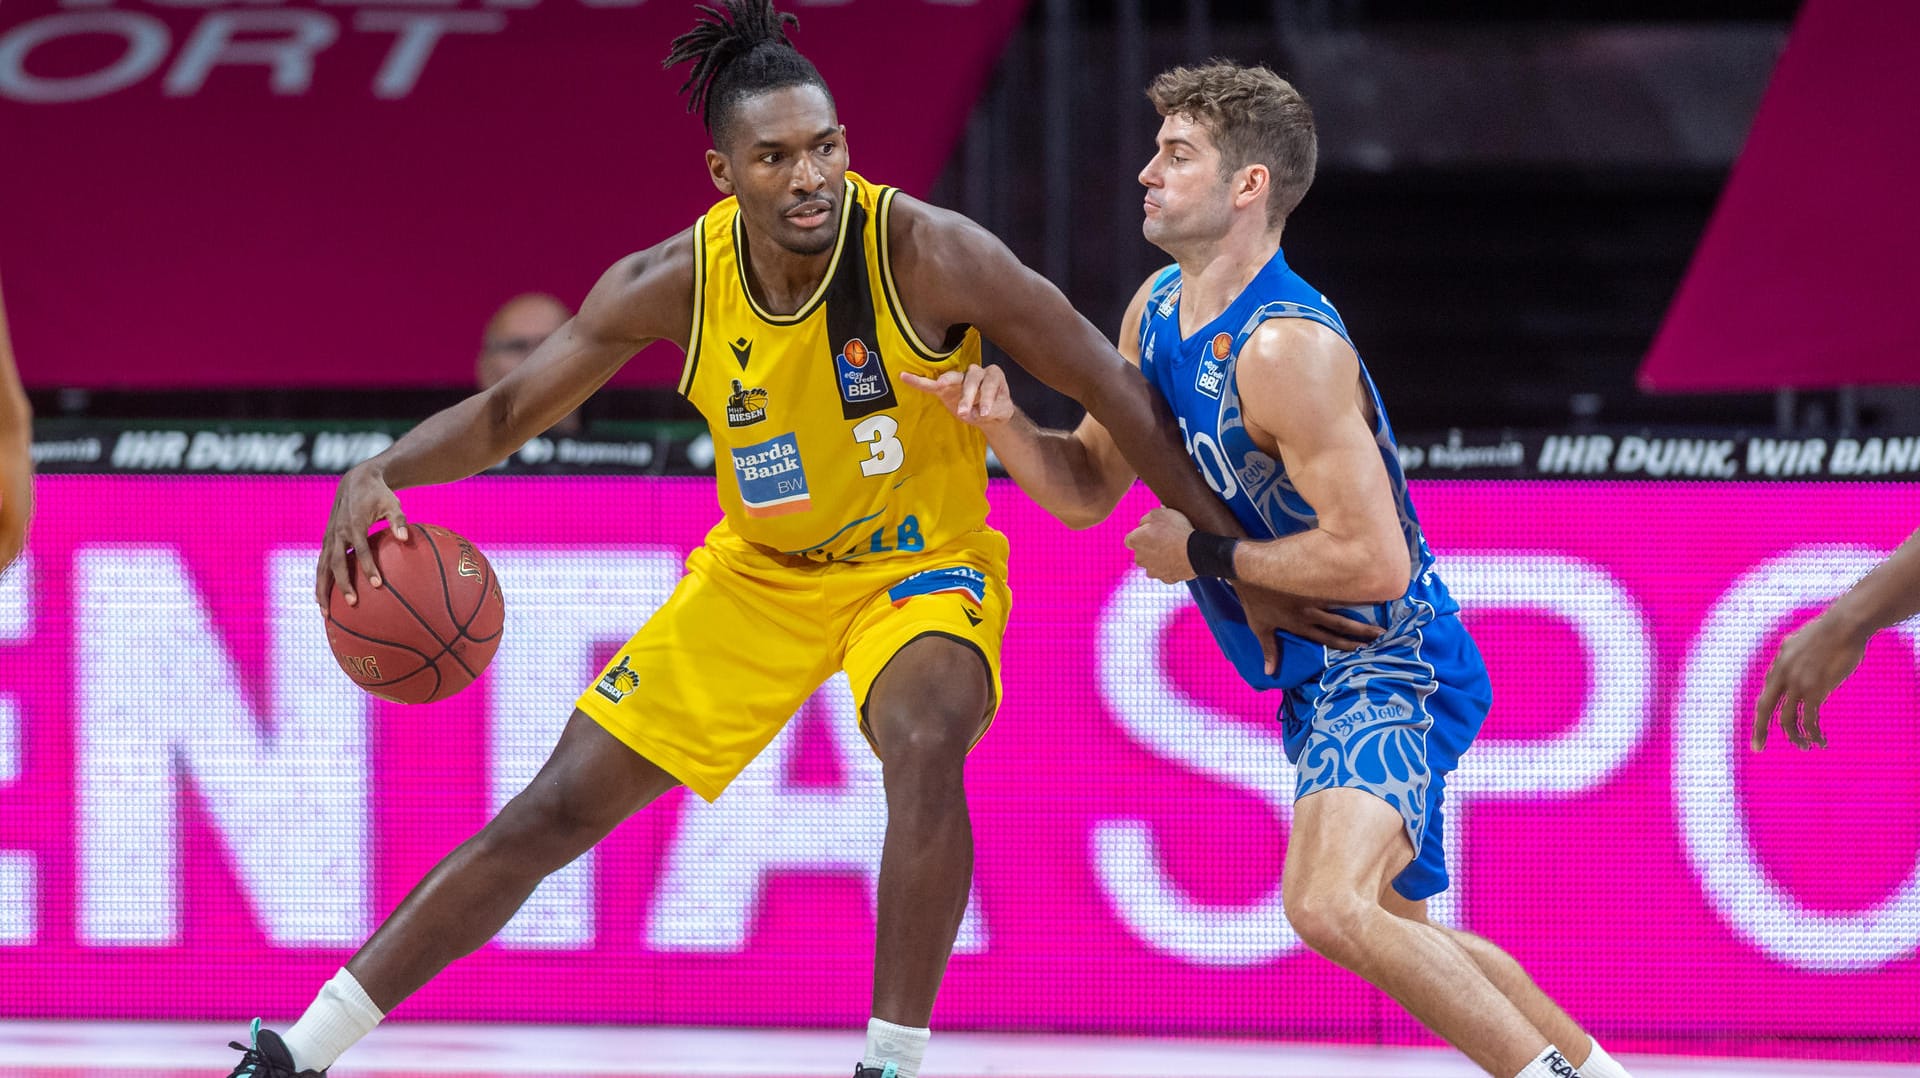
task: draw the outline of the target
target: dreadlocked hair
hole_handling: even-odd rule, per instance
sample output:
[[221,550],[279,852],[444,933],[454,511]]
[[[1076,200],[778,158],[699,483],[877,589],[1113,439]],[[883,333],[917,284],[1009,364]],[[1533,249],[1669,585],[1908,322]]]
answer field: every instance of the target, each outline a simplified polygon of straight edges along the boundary
[[739,101],[770,91],[798,85],[818,86],[831,102],[832,97],[816,67],[796,50],[786,35],[786,27],[797,26],[797,16],[777,11],[770,0],[718,0],[717,5],[695,4],[699,15],[694,28],[675,38],[662,67],[670,68],[691,61],[694,66],[678,92],[687,95],[687,112],[699,111],[705,128],[717,146],[724,144],[732,114]]

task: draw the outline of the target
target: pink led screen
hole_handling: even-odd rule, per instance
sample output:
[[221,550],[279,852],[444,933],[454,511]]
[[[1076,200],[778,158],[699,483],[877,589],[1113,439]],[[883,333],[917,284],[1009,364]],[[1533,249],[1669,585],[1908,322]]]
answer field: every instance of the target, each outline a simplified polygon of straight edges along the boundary
[[[311,598],[313,544],[331,497],[328,480],[46,477],[30,561],[0,583],[0,1015],[236,1019],[290,1016],[424,871],[532,774],[595,664],[664,598],[715,512],[709,480],[485,479],[405,496],[413,517],[461,530],[490,554],[508,596],[505,642],[486,678],[450,702],[410,710],[365,698],[333,666]],[[1920,1032],[1920,677],[1914,630],[1885,632],[1826,712],[1826,751],[1745,751],[1748,703],[1778,637],[1900,541],[1920,518],[1920,487],[1457,482],[1418,486],[1424,520],[1494,673],[1496,710],[1456,780],[1449,815],[1457,884],[1434,911],[1499,940],[1608,1043],[1737,1048],[1751,1038],[1871,1038],[1863,1052],[1912,1059]],[[1001,484],[993,518],[1015,541],[1005,707],[969,769],[979,854],[974,900],[935,1020],[944,1028],[1032,1028],[1404,1041],[1426,1038],[1390,1001],[1299,946],[1278,906],[1291,780],[1271,717],[1276,706],[1233,681],[1183,595],[1136,576],[1118,539],[1151,501],[1140,491],[1102,529],[1070,534]],[[867,1015],[873,883],[883,819],[877,767],[856,733],[844,684],[829,682],[767,754],[714,806],[677,794],[632,820],[591,856],[550,880],[502,937],[402,1006],[400,1018],[853,1026]]]

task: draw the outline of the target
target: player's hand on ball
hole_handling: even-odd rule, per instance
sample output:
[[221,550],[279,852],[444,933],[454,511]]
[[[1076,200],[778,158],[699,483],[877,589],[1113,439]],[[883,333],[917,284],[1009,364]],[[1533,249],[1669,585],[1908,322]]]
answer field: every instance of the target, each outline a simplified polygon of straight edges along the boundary
[[1187,558],[1187,538],[1194,530],[1188,518],[1174,509],[1159,507],[1144,515],[1140,523],[1125,539],[1125,545],[1134,552],[1136,564],[1155,580],[1165,583],[1178,583],[1193,579],[1196,575]]
[[379,474],[363,464],[348,471],[341,479],[325,534],[317,572],[316,598],[321,608],[326,609],[330,587],[339,587],[350,606],[358,603],[347,561],[347,552],[351,549],[366,562],[366,576],[372,586],[381,587],[381,574],[368,538],[376,521],[387,520],[396,538],[404,543],[408,537],[405,515],[398,499]]
[[901,372],[900,379],[908,385],[937,397],[958,418],[967,423],[981,427],[997,426],[1013,418],[1016,410],[1010,394],[1004,373],[999,366],[976,365],[961,371],[947,371],[934,380],[909,372]]

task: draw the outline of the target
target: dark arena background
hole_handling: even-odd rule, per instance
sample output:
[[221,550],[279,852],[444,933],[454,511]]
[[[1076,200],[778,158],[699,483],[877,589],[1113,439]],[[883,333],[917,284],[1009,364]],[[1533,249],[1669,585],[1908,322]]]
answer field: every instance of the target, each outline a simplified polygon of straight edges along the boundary
[[[1462,5],[1400,0],[791,0],[798,44],[834,89],[855,170],[981,221],[1107,330],[1162,256],[1141,238],[1139,182],[1158,121],[1141,90],[1163,68],[1217,55],[1272,65],[1307,94],[1321,130],[1319,178],[1285,230],[1287,260],[1339,306],[1392,414],[1421,520],[1493,675],[1493,714],[1448,789],[1449,889],[1433,916],[1496,938],[1637,1076],[1920,1074],[1920,624],[1883,631],[1822,713],[1829,749],[1748,751],[1754,698],[1778,644],[1920,526],[1920,213],[1908,180],[1920,166],[1920,6],[1901,0],[1502,0]],[[674,387],[684,360],[669,344],[644,350],[564,428],[535,439],[487,476],[402,494],[410,516],[458,530],[488,554],[506,593],[504,644],[484,677],[449,701],[406,708],[362,694],[336,667],[313,603],[314,559],[339,474],[473,388],[484,325],[506,299],[537,291],[575,306],[608,263],[688,226],[716,198],[701,161],[709,142],[658,62],[693,12],[680,0],[5,0],[0,5],[0,264],[17,359],[33,404],[38,510],[26,556],[0,580],[0,1077],[222,1073],[256,1014],[284,1027],[419,878],[533,776],[582,687],[668,593],[715,519],[712,441]],[[978,851],[971,901],[937,1009],[926,1074],[1049,1078],[1479,1074],[1380,992],[1306,949],[1280,905],[1294,779],[1269,699],[1235,680],[1183,590],[1147,579],[1120,540],[1155,501],[1138,486],[1104,526],[1071,533],[996,477],[991,522],[1012,539],[1004,705],[966,773]],[[867,1018],[884,798],[844,677],[835,677],[717,803],[673,793],[543,885],[498,939],[418,992],[332,1074],[842,1076]],[[1012,369],[1019,402],[1054,427],[1077,421],[1077,406]]]

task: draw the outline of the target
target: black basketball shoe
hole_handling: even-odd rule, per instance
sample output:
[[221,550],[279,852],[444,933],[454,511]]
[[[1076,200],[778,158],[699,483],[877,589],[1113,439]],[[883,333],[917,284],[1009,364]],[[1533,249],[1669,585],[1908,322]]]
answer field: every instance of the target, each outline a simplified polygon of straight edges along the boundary
[[326,1071],[296,1070],[289,1051],[280,1036],[272,1030],[262,1029],[260,1020],[256,1018],[250,1028],[251,1046],[230,1041],[230,1047],[243,1052],[242,1059],[227,1078],[324,1078]]
[[867,1067],[856,1063],[854,1078],[895,1078],[898,1069],[896,1064],[892,1062],[887,1062],[884,1067]]

